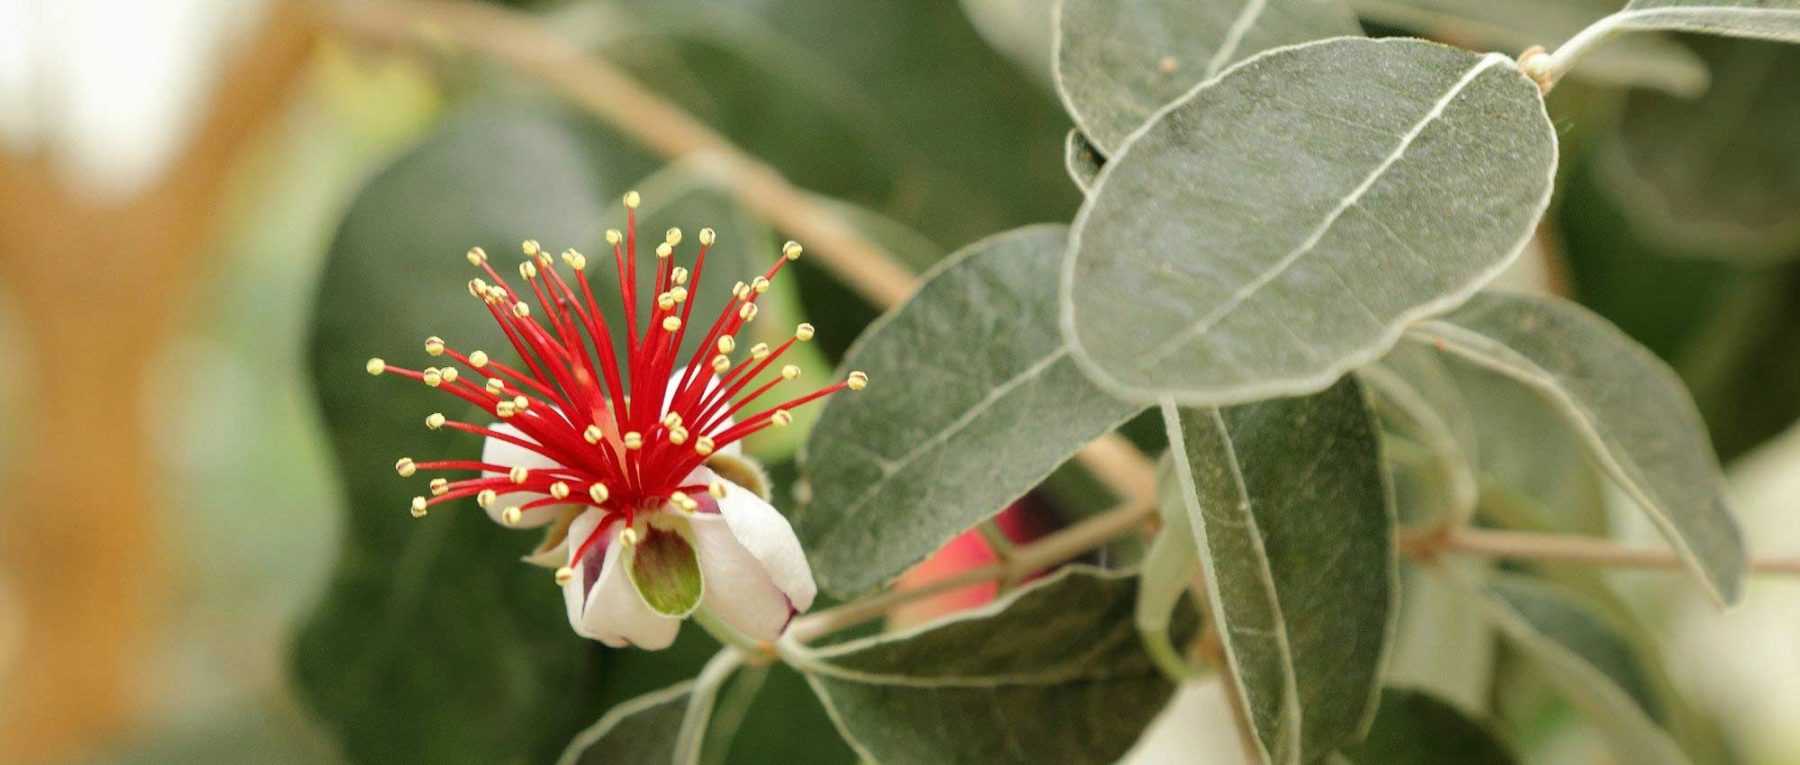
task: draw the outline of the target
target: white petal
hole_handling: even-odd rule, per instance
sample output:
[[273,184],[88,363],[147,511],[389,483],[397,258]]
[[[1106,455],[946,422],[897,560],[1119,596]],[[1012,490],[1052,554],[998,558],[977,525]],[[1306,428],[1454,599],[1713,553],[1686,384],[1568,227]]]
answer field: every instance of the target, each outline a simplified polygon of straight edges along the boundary
[[787,597],[800,612],[809,609],[817,593],[816,586],[802,547],[789,522],[771,505],[746,488],[725,481],[727,490],[724,498],[718,500],[720,512],[738,543],[759,562],[771,580]]
[[681,619],[656,614],[644,601],[630,581],[625,570],[627,547],[614,543],[608,550],[600,576],[589,594],[582,618],[583,624],[610,645],[629,644],[647,650],[662,650],[673,642],[679,630]]
[[[603,515],[597,510],[592,510],[579,517],[571,527],[570,566],[576,575],[563,589],[566,610],[575,631],[582,636],[598,640],[612,647],[634,646],[648,650],[659,650],[670,646],[679,631],[680,620],[655,614],[642,600],[626,576],[624,554],[627,547],[616,543],[618,526],[606,531],[603,555],[591,549],[581,562],[573,560],[574,551],[598,523]],[[587,583],[587,565],[600,564],[599,574],[583,600],[582,591]]]
[[[570,581],[562,585],[567,617],[573,629],[582,636],[592,639],[602,639],[597,635],[591,634],[584,629],[582,618],[582,606],[584,602],[585,576],[585,562],[574,560],[575,549],[594,531],[604,514],[597,509],[584,512],[571,523],[569,537],[574,543],[564,545],[566,562],[574,574]],[[616,529],[611,529],[601,542],[596,543],[595,548],[603,550],[612,547],[612,537],[616,536]],[[591,548],[586,556],[590,561],[600,559]]]
[[[484,440],[481,462],[509,466],[522,466],[530,470],[542,470],[562,467],[560,464],[534,451],[504,440],[489,437]],[[510,492],[500,494],[485,510],[489,517],[497,523],[503,523],[501,516],[505,508],[512,506],[522,506],[531,501],[545,498],[542,494],[526,492]],[[540,507],[524,514],[519,522],[510,528],[534,528],[543,526],[555,520],[565,507],[579,507],[576,505]],[[494,423],[489,429],[529,441],[532,441],[520,431],[508,423]],[[483,477],[499,477],[507,474],[503,473],[486,472]]]
[[[673,386],[679,384],[685,375],[689,366],[683,366],[676,369],[671,376],[670,389],[666,392],[662,411],[667,412],[673,401],[675,393]],[[717,376],[708,370],[704,369],[697,373],[706,379],[705,392],[710,393],[717,389],[719,382]],[[742,452],[741,441],[737,441],[717,450],[716,454],[738,455]],[[735,424],[734,418],[726,417],[717,425],[712,428],[710,432],[721,432]]]
[[707,514],[695,514],[688,517],[705,585],[705,593],[701,607],[738,631],[756,640],[773,641],[781,635],[796,610],[788,597],[777,587],[761,564],[741,545],[722,516]]

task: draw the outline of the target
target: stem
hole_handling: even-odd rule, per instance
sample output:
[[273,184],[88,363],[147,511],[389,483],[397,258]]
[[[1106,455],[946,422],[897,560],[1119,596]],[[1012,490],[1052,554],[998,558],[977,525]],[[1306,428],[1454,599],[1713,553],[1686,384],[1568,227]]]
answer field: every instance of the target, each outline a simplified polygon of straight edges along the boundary
[[[1546,58],[1542,65],[1541,75],[1534,75],[1546,93],[1551,87],[1572,69],[1582,56],[1620,31],[1619,14],[1613,14],[1596,21],[1565,42]],[[1526,65],[1522,59],[1521,66]]]
[[[1562,534],[1476,528],[1453,529],[1438,535],[1421,535],[1401,540],[1401,549],[1411,555],[1421,558],[1437,552],[1485,557],[1529,559],[1546,562],[1582,563],[1614,568],[1657,569],[1679,569],[1687,564],[1672,550],[1624,546],[1601,539]],[[1749,572],[1761,574],[1800,575],[1800,557],[1766,557],[1749,560]]]
[[[998,562],[1005,565],[1012,557],[1016,546],[998,525],[996,519],[990,518],[975,526],[977,531]],[[1001,579],[1000,590],[1004,592],[1016,584],[1018,579],[1011,577]]]

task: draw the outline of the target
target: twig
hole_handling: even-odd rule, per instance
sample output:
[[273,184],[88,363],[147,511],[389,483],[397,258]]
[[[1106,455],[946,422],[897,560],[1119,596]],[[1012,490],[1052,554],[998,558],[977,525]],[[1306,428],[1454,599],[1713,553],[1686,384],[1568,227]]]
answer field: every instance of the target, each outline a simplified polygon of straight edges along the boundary
[[[1401,549],[1408,554],[1421,557],[1437,553],[1446,553],[1488,557],[1527,559],[1548,562],[1584,563],[1612,568],[1678,569],[1687,565],[1673,550],[1624,546],[1602,539],[1574,535],[1477,528],[1450,529],[1447,533],[1402,539]],[[1800,575],[1800,557],[1762,557],[1748,561],[1748,572],[1759,574]]]

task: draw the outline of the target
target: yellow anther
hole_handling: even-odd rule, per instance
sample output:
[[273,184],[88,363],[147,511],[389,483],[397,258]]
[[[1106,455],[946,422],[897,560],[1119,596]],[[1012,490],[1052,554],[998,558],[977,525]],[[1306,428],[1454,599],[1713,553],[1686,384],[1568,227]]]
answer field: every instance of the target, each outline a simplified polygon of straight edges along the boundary
[[767,292],[771,285],[771,283],[766,277],[758,276],[752,280],[751,285],[752,289],[758,294],[763,294]]
[[712,359],[711,366],[716,374],[724,374],[730,367],[730,359],[724,355],[717,355]]
[[716,499],[722,499],[726,497],[727,487],[723,481],[715,478],[709,485],[708,492]]
[[529,478],[530,470],[523,466],[513,466],[509,471],[508,475],[510,480],[515,484],[522,485],[526,483]]
[[605,239],[609,245],[617,245],[621,243],[623,236],[621,232],[616,229],[608,229],[605,233]]
[[801,369],[797,365],[789,364],[783,366],[780,371],[781,377],[786,380],[793,380],[798,378],[801,373]]
[[512,401],[508,400],[504,400],[496,403],[495,408],[495,415],[503,419],[509,419],[517,413],[516,408]]
[[730,335],[724,335],[717,339],[717,349],[720,354],[729,354],[735,350],[735,339]]
[[424,346],[426,353],[431,356],[439,356],[445,351],[445,342],[439,337],[433,336],[426,339]]
[[868,377],[863,371],[852,371],[847,378],[847,386],[850,390],[857,391],[862,390],[868,383]]
[[685,302],[689,294],[686,288],[678,285],[669,290],[669,294],[677,304]]
[[378,376],[384,373],[386,368],[385,361],[380,358],[372,358],[367,361],[365,368],[370,375]]
[[707,456],[713,453],[715,446],[714,440],[709,436],[702,435],[696,439],[696,446],[695,451],[702,456]]
[[485,489],[476,494],[476,501],[479,507],[485,509],[490,507],[497,499],[497,492],[492,489]]
[[508,526],[513,526],[518,524],[522,519],[522,511],[520,507],[516,506],[510,506],[503,509],[501,515],[501,519],[504,524]]
[[559,586],[565,586],[571,583],[574,579],[574,574],[573,569],[567,566],[557,568],[553,576],[555,583]]
[[741,281],[735,283],[732,289],[733,296],[742,300],[749,293],[749,285]]
[[758,342],[750,348],[750,353],[753,360],[760,361],[768,357],[771,351],[767,344]]
[[421,518],[427,515],[428,509],[428,504],[426,498],[422,496],[416,496],[411,501],[409,512],[413,518]]
[[681,318],[674,316],[669,316],[664,318],[661,325],[664,330],[668,332],[674,332],[680,329],[681,325]]
[[809,323],[801,323],[796,326],[795,337],[798,341],[803,342],[811,341],[815,334],[815,327]]
[[487,379],[485,386],[486,391],[491,395],[498,396],[504,392],[504,381],[497,377]]
[[476,350],[469,354],[468,359],[468,363],[473,367],[477,369],[485,368],[489,361],[489,357],[484,351]]
[[480,279],[471,279],[466,285],[468,293],[473,297],[485,300],[485,294],[486,288]]
[[677,493],[670,496],[669,500],[671,504],[681,511],[686,512],[692,512],[698,508],[698,503],[686,494]]
[[469,249],[466,254],[466,258],[471,265],[478,266],[487,261],[487,255],[482,247],[477,246]]
[[522,319],[529,317],[531,312],[528,304],[521,302],[513,304],[513,312],[515,316]]
[[402,477],[410,477],[414,475],[417,469],[416,464],[411,458],[400,458],[395,465],[396,472]]
[[798,259],[802,253],[803,249],[801,245],[793,241],[789,241],[782,247],[782,255],[791,261]]
[[566,482],[558,481],[551,484],[550,489],[550,495],[556,499],[565,499],[570,493],[570,487]]
[[700,229],[698,237],[699,241],[702,245],[711,246],[716,240],[716,232],[710,227]]
[[680,243],[682,239],[682,230],[678,227],[672,227],[665,232],[665,242],[671,245],[676,245]]
[[563,262],[575,271],[580,271],[585,270],[586,264],[586,259],[584,255],[573,249],[566,249],[561,255]]
[[783,408],[782,410],[776,410],[771,416],[771,422],[778,427],[785,427],[791,424],[792,420],[792,414]]
[[656,303],[659,308],[665,311],[671,310],[674,306],[676,302],[673,294],[669,292],[665,292],[658,295],[656,299]]
[[671,279],[673,284],[678,285],[685,285],[688,281],[691,273],[684,267],[674,267],[671,272]]
[[448,383],[452,383],[456,382],[460,375],[459,369],[452,367],[445,367],[440,370],[440,375],[442,382]]
[[590,424],[583,430],[583,437],[586,442],[590,444],[598,444],[603,436],[603,431],[599,426]]
[[673,250],[672,246],[666,242],[656,246],[655,253],[658,258],[667,258],[672,256]]
[[524,240],[521,245],[521,249],[524,255],[530,257],[534,257],[539,254],[542,250],[540,243],[536,240]]
[[587,493],[594,504],[604,504],[608,499],[610,495],[609,491],[605,485],[600,483],[595,483],[590,485]]
[[518,270],[522,278],[528,280],[535,279],[538,275],[538,270],[534,262],[528,261],[524,261],[519,264]]
[[431,430],[437,430],[442,428],[448,420],[442,413],[434,413],[427,416],[425,423],[426,427]]
[[444,478],[435,478],[428,483],[432,496],[440,496],[448,492],[449,481]]
[[424,384],[430,387],[437,387],[441,385],[443,381],[442,371],[434,367],[424,369],[421,374],[421,378]]
[[746,322],[753,320],[757,313],[758,309],[756,303],[746,303],[740,307],[739,314],[740,319]]
[[635,529],[631,528],[625,528],[618,536],[618,541],[627,546],[632,546],[638,543],[639,539],[639,535]]
[[521,412],[528,410],[530,406],[530,399],[523,395],[516,395],[512,400],[515,409]]
[[640,206],[641,198],[637,191],[633,190],[624,194],[623,201],[627,208],[636,208]]
[[665,414],[661,421],[666,427],[678,427],[682,425],[683,419],[678,412],[670,411]]
[[680,445],[686,442],[688,436],[688,432],[684,427],[676,426],[669,429],[667,438],[671,444]]
[[643,445],[643,438],[640,432],[634,431],[624,433],[622,441],[625,447],[630,450],[635,450],[640,449]]

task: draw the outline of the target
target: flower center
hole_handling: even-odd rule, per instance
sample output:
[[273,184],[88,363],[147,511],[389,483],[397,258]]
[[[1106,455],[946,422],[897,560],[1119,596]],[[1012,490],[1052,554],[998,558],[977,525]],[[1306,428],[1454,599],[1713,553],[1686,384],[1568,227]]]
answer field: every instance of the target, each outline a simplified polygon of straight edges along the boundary
[[735,359],[737,335],[758,316],[758,301],[787,263],[799,258],[803,248],[790,241],[770,269],[747,283],[739,281],[685,365],[678,357],[695,309],[689,291],[697,289],[715,233],[702,228],[691,269],[676,265],[682,231],[671,228],[654,250],[654,291],[645,302],[639,294],[637,216],[638,194],[626,194],[626,230],[606,232],[622,303],[623,327],[613,327],[599,307],[586,272],[587,257],[571,249],[560,254],[573,279],[562,277],[554,260],[536,241],[524,241],[518,287],[500,275],[479,246],[468,251],[467,260],[486,275],[468,282],[468,292],[486,307],[521,360],[518,366],[503,364],[479,349],[463,353],[436,336],[425,341],[426,353],[454,363],[414,371],[371,358],[366,371],[413,379],[474,404],[506,427],[454,421],[437,412],[425,418],[427,428],[467,431],[512,445],[535,457],[531,464],[498,464],[478,460],[398,461],[395,469],[405,478],[420,470],[476,473],[471,479],[433,478],[429,495],[413,498],[412,515],[421,517],[439,503],[472,496],[485,508],[505,497],[531,497],[502,509],[501,518],[510,525],[568,505],[600,508],[607,516],[579,549],[577,558],[610,528],[671,504],[690,511],[709,486],[681,483],[713,453],[763,429],[789,425],[793,409],[847,388],[860,390],[868,380],[862,372],[772,405],[761,403],[774,389],[801,376],[799,366],[778,363],[794,343],[810,341],[814,327],[803,323],[779,346],[757,343]]

